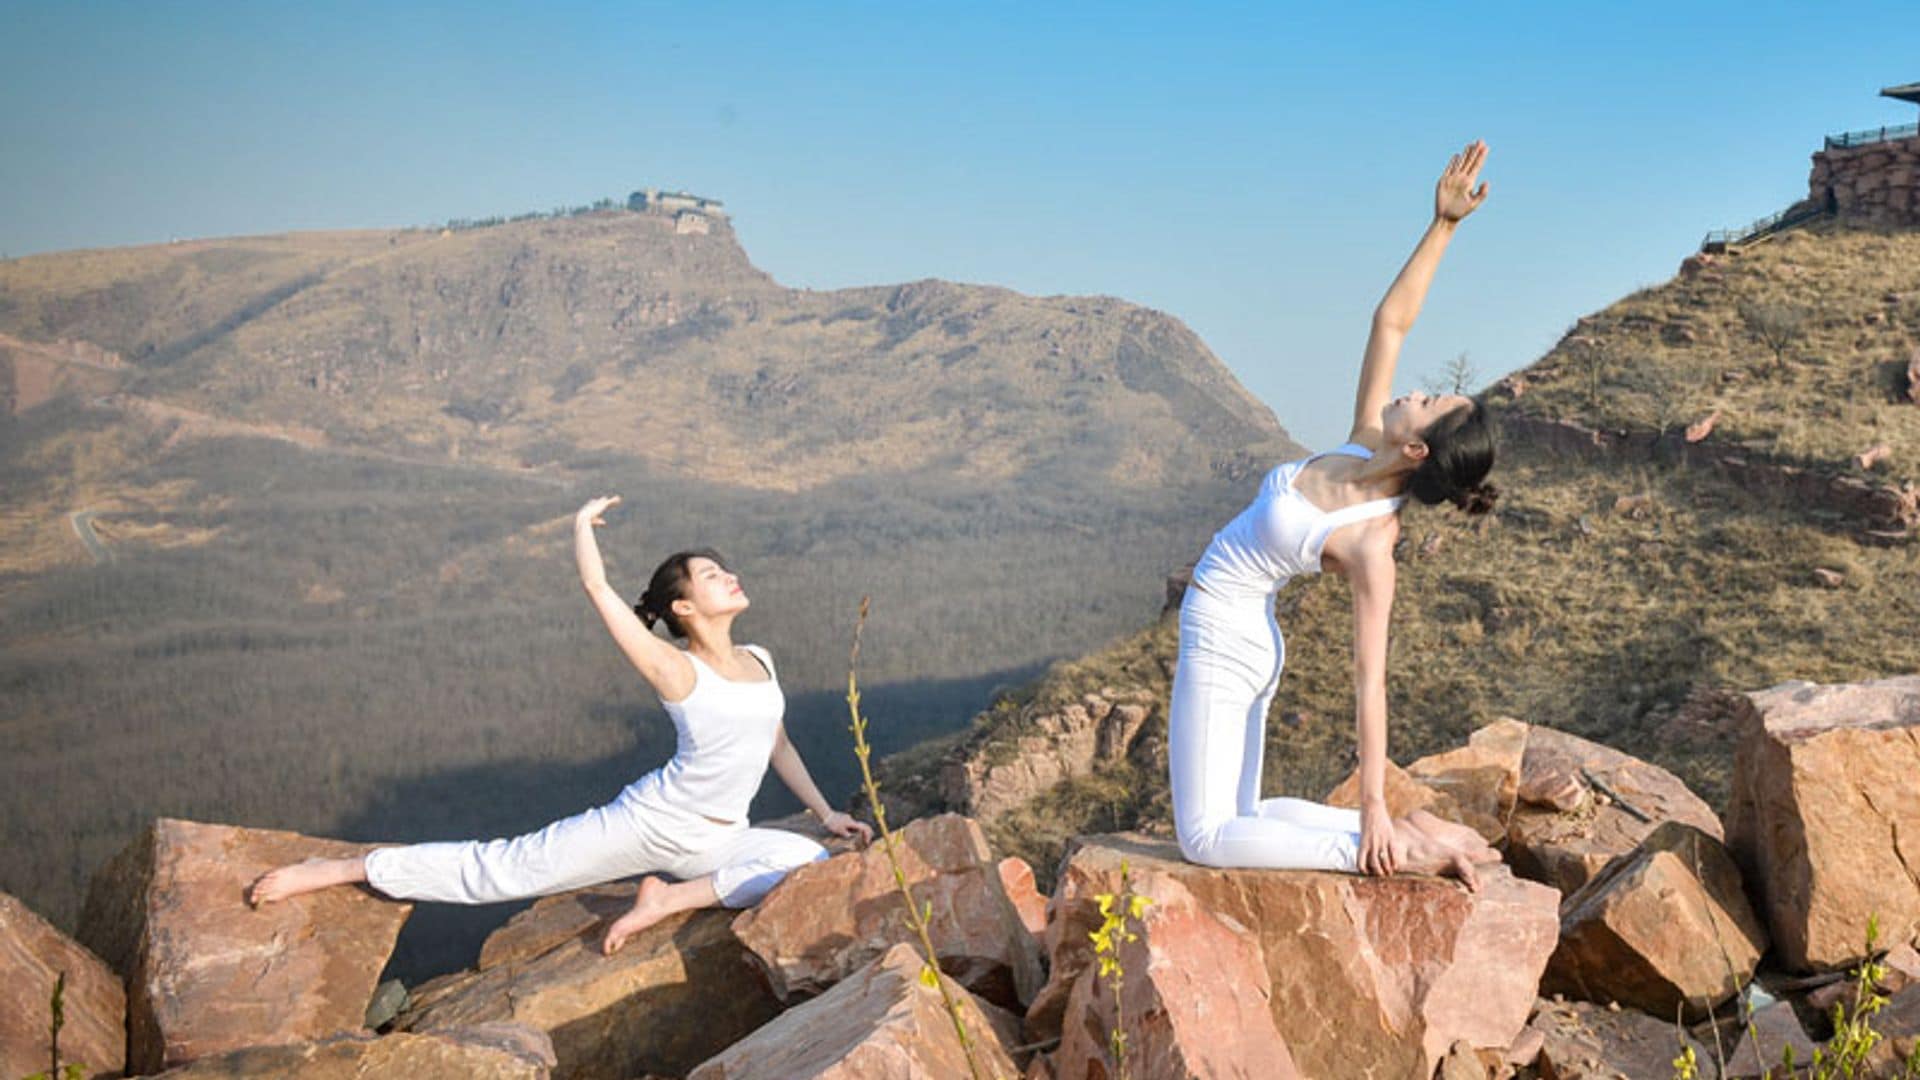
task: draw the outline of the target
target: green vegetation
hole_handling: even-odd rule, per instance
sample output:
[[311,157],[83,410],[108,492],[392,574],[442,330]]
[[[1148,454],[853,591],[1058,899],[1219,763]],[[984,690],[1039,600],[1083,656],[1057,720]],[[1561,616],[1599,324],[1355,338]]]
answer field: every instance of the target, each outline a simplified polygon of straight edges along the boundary
[[1120,951],[1122,944],[1138,940],[1138,934],[1128,923],[1139,924],[1151,899],[1133,892],[1128,862],[1122,858],[1120,870],[1120,890],[1114,894],[1097,894],[1095,898],[1102,921],[1101,926],[1089,933],[1097,961],[1097,978],[1107,982],[1114,1008],[1114,1025],[1108,1034],[1108,1050],[1115,1080],[1129,1080],[1131,1073],[1127,1056],[1128,1037],[1124,1024],[1123,992],[1125,973]]
[[83,1080],[88,1074],[87,1069],[80,1063],[62,1063],[59,1045],[59,1036],[65,1022],[64,1013],[64,996],[66,973],[62,970],[57,976],[50,998],[49,1056],[50,1062],[47,1070],[28,1075],[24,1080]]

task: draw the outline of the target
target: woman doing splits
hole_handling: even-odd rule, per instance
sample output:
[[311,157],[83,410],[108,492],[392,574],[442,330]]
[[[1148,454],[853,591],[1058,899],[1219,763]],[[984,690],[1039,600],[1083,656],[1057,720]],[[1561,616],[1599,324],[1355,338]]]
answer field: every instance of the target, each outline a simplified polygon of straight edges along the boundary
[[[747,809],[769,765],[831,833],[871,840],[871,828],[830,807],[815,785],[781,724],[785,703],[770,656],[762,647],[733,645],[730,624],[750,604],[736,577],[712,551],[681,552],[661,563],[640,602],[631,611],[608,583],[593,531],[619,496],[591,499],[575,516],[575,552],[583,586],[618,645],[655,691],[677,728],[677,750],[671,761],[629,785],[614,801],[513,839],[382,847],[357,858],[311,860],[270,871],[251,885],[248,900],[259,905],[331,885],[362,881],[393,898],[479,904],[550,894],[639,874],[670,874],[676,884],[651,875],[641,883],[633,908],[610,926],[602,947],[610,955],[630,936],[674,912],[719,904],[737,909],[755,904],[794,867],[826,856],[820,844],[792,832],[747,827]],[[660,621],[689,646],[678,649],[651,632]]]
[[[1436,187],[1434,218],[1375,313],[1364,356],[1350,441],[1336,449],[1275,467],[1265,478],[1254,502],[1216,534],[1194,570],[1180,613],[1179,654],[1169,709],[1171,789],[1178,840],[1188,860],[1217,867],[1322,869],[1388,875],[1397,869],[1452,874],[1477,890],[1473,865],[1500,858],[1474,831],[1419,811],[1393,821],[1385,803],[1386,711],[1385,668],[1400,510],[1409,494],[1426,505],[1449,501],[1472,515],[1490,510],[1497,492],[1483,481],[1493,462],[1493,445],[1481,409],[1466,396],[1415,393],[1388,400],[1401,344],[1421,306],[1435,269],[1457,225],[1486,199],[1487,185],[1473,186],[1488,151],[1477,141],[1451,159]],[[1291,579],[1327,568],[1350,579],[1354,606],[1354,668],[1362,808],[1358,812],[1291,798],[1261,799],[1261,773],[1266,719],[1284,661],[1285,645],[1274,615],[1275,593]]]

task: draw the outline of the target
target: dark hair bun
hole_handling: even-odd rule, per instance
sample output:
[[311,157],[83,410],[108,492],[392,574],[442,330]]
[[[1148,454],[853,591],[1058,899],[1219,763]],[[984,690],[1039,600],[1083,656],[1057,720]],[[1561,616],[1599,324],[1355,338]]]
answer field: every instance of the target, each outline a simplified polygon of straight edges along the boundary
[[1491,511],[1494,507],[1500,493],[1495,485],[1482,482],[1456,495],[1453,499],[1454,505],[1471,516],[1483,515]]
[[649,590],[643,593],[633,610],[647,628],[651,631],[662,616],[653,593]]

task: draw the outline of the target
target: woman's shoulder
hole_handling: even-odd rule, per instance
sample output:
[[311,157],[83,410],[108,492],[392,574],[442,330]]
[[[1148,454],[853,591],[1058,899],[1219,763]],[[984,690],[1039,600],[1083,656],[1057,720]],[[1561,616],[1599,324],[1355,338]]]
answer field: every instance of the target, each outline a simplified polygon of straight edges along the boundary
[[770,652],[762,646],[755,644],[742,644],[740,648],[755,657],[765,667],[769,677],[777,678],[777,672]]

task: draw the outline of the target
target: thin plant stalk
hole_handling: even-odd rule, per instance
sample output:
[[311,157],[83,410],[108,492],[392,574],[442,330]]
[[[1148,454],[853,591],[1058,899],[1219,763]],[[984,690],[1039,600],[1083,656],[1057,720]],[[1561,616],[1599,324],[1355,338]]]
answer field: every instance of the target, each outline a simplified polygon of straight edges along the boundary
[[930,935],[931,904],[922,907],[913,896],[898,854],[898,839],[889,826],[877,783],[870,768],[871,747],[866,738],[867,720],[859,710],[860,695],[857,683],[857,666],[863,629],[869,610],[869,598],[862,596],[849,661],[847,699],[856,756],[860,766],[863,785],[897,889],[905,899],[908,918],[921,943],[925,965],[920,982],[937,990],[949,1014],[973,1080],[983,1079],[960,1005],[938,973],[937,954]]

